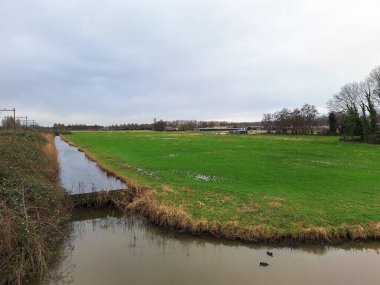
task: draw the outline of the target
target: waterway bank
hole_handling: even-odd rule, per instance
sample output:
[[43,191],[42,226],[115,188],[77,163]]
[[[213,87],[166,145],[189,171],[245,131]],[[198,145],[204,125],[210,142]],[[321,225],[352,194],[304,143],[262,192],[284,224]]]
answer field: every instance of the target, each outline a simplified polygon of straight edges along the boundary
[[37,276],[41,276],[46,272],[50,259],[54,253],[56,244],[64,238],[65,225],[69,217],[69,210],[67,204],[67,193],[60,187],[58,182],[59,170],[57,159],[57,154],[52,135],[31,131],[1,131],[0,136],[0,261],[0,284],[21,284],[23,280]]

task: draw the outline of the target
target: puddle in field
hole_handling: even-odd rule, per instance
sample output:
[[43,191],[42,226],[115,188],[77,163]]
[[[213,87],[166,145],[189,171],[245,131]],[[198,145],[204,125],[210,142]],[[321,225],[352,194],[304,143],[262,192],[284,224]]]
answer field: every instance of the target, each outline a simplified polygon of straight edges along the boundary
[[96,164],[96,163],[88,159],[83,152],[78,151],[76,147],[71,146],[60,138],[59,136],[55,136],[55,142],[58,153],[58,157],[60,165],[60,175],[61,185],[66,189],[73,194],[86,193],[102,190],[113,190],[125,188],[125,184],[120,180],[100,169]]
[[194,175],[194,178],[197,180],[210,181],[215,179],[211,176],[209,176],[202,174],[198,174]]
[[188,175],[194,179],[199,181],[214,182],[221,182],[221,179],[215,176],[207,175],[200,173],[194,174],[188,173]]

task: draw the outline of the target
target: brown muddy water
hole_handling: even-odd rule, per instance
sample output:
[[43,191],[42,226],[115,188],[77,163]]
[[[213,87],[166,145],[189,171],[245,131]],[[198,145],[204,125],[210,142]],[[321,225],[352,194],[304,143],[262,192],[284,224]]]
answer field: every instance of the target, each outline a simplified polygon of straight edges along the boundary
[[[60,247],[60,254],[50,266],[48,276],[41,282],[28,283],[33,285],[54,284],[89,284],[93,285],[102,284],[118,285],[127,284],[209,284],[278,284],[289,285],[305,284],[316,285],[322,284],[351,285],[363,284],[373,285],[380,284],[380,243],[346,244],[335,247],[307,246],[293,248],[268,245],[258,245],[236,242],[223,241],[205,236],[200,237],[174,233],[150,224],[140,217],[121,217],[109,210],[82,210],[75,215],[70,236]],[[266,262],[270,265],[266,267],[259,266],[259,262]],[[267,256],[267,251],[273,252],[273,257]]]
[[[72,234],[61,250],[61,259],[52,264],[47,278],[42,282],[33,283],[33,285],[54,284],[90,284],[94,285],[101,284],[119,285],[126,284],[209,284],[290,284],[338,284],[351,285],[364,284],[372,285],[380,283],[380,245],[375,243],[361,244],[349,244],[338,247],[300,247],[296,248],[268,246],[258,246],[236,242],[227,242],[205,237],[196,237],[168,232],[150,224],[138,217],[118,217],[109,212],[91,210],[91,212],[79,213],[72,225]],[[269,263],[268,267],[259,267],[261,261]],[[273,252],[273,258],[267,255],[267,251]]]

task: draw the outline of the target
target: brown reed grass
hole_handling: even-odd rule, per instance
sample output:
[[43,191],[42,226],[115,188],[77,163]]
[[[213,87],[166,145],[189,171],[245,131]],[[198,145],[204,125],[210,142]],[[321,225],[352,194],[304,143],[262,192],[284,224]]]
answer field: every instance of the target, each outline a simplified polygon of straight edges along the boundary
[[51,167],[47,170],[47,178],[52,182],[58,182],[59,176],[59,168],[60,168],[58,160],[58,152],[55,145],[54,135],[50,133],[41,133],[42,137],[44,137],[46,141],[46,143],[42,148],[42,149],[46,156],[50,159],[51,163]]

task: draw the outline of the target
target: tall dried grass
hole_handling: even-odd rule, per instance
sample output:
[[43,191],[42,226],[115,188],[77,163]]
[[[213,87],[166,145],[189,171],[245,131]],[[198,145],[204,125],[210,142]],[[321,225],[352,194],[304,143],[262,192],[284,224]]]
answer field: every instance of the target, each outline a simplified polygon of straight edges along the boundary
[[58,152],[56,148],[55,143],[54,135],[50,133],[42,133],[41,135],[45,138],[46,142],[42,149],[45,154],[51,161],[51,166],[47,171],[47,178],[52,182],[58,182],[59,176],[59,171]]
[[290,233],[281,232],[265,224],[245,229],[237,222],[221,223],[204,220],[194,220],[184,209],[165,206],[156,199],[154,191],[148,188],[134,185],[129,185],[128,189],[124,194],[113,197],[113,203],[125,214],[137,213],[143,215],[151,222],[163,227],[171,228],[179,232],[184,232],[198,235],[203,234],[209,234],[217,238],[222,238],[230,240],[236,240],[259,243],[267,242],[291,245],[299,243],[312,244],[332,244],[342,242],[349,240],[359,241],[380,239],[380,223],[365,225],[333,227],[320,228],[314,227],[308,229]]

